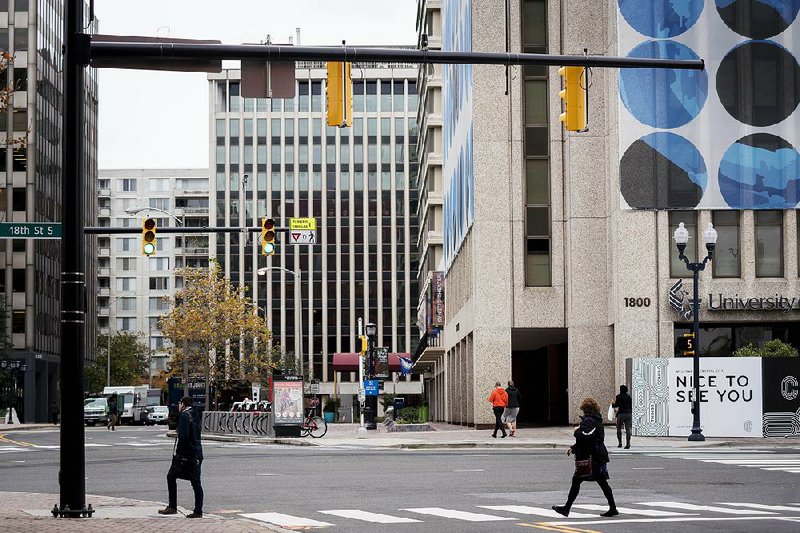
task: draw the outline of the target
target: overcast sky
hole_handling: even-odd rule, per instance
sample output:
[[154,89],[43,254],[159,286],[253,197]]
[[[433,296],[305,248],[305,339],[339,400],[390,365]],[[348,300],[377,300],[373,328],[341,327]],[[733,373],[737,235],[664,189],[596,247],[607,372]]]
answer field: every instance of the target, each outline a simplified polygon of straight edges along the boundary
[[[344,39],[349,44],[412,44],[416,42],[415,21],[417,0],[95,0],[95,10],[101,34],[156,36],[220,40],[226,44],[257,43],[271,36],[273,42],[285,43],[298,26],[301,30],[301,45],[337,45]],[[102,69],[99,73],[99,165],[101,169],[126,168],[208,168],[208,84],[205,73],[175,73],[132,70]]]

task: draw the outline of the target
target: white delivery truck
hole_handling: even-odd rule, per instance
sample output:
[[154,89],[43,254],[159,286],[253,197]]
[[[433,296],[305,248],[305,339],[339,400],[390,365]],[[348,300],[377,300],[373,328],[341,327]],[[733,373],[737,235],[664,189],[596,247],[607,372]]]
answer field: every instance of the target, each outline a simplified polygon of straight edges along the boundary
[[121,386],[105,387],[102,394],[109,396],[115,393],[117,394],[117,402],[120,419],[120,423],[139,424],[145,424],[147,417],[147,412],[146,408],[149,406],[159,405],[161,393],[160,389],[152,389],[145,385],[138,386]]

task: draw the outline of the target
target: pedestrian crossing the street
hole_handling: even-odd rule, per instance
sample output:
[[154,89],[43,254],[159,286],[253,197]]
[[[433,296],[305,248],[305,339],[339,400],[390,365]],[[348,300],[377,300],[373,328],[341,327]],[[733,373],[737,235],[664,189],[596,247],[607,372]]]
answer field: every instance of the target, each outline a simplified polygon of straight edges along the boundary
[[771,451],[757,450],[748,451],[738,450],[693,450],[671,450],[642,452],[644,455],[670,459],[685,459],[698,461],[703,463],[727,465],[760,469],[766,471],[793,473],[800,473],[800,454],[794,453],[776,453]]
[[335,509],[304,512],[302,516],[275,512],[243,513],[243,517],[283,528],[311,528],[346,527],[354,521],[378,524],[418,524],[437,521],[496,523],[509,522],[534,522],[539,525],[626,522],[698,522],[718,520],[728,521],[765,520],[800,520],[800,504],[793,503],[779,504],[769,504],[738,502],[722,502],[705,505],[671,501],[629,503],[626,507],[617,507],[621,514],[613,520],[604,519],[598,521],[600,513],[607,510],[607,506],[592,504],[576,504],[567,519],[553,511],[549,505],[480,505],[473,508],[413,507],[390,510]]

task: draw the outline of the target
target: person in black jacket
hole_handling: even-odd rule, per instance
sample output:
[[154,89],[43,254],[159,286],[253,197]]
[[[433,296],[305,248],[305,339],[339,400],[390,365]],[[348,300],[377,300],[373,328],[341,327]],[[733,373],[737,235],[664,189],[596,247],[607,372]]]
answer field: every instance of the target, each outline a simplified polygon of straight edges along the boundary
[[[179,404],[178,438],[175,455],[192,458],[196,461],[195,465],[194,476],[190,481],[194,492],[194,510],[186,518],[202,518],[203,499],[204,495],[201,483],[201,466],[203,459],[202,447],[200,437],[200,426],[199,417],[194,416],[192,409],[192,398],[183,396]],[[171,468],[167,475],[168,492],[169,502],[166,508],[157,512],[163,515],[177,514],[177,475]]]
[[577,442],[567,450],[567,455],[575,454],[575,461],[591,459],[592,463],[592,473],[584,477],[575,474],[572,479],[572,483],[567,502],[564,506],[553,506],[552,509],[563,516],[568,516],[571,508],[580,491],[580,484],[584,481],[596,481],[605,495],[609,505],[609,510],[599,516],[611,517],[619,514],[615,504],[612,490],[608,482],[609,477],[607,466],[609,461],[608,452],[604,443],[604,430],[599,406],[593,398],[587,398],[582,401],[580,408],[584,414],[581,418],[580,426],[575,430],[574,435]]
[[631,434],[632,426],[632,399],[628,392],[628,387],[625,385],[620,385],[620,394],[617,395],[611,406],[617,409],[616,420],[616,428],[618,443],[618,447],[622,447],[622,428],[624,424],[626,438],[626,442],[625,449],[630,449]]
[[508,427],[511,437],[515,437],[517,426],[516,420],[520,409],[521,397],[519,390],[514,385],[513,381],[509,380],[506,390],[508,397],[508,404],[504,411],[502,420]]

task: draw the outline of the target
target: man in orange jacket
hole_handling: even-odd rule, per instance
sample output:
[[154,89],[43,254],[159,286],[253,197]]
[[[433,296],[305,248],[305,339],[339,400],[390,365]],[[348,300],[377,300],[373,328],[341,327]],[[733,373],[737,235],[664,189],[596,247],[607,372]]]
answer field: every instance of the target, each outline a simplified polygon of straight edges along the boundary
[[494,431],[492,437],[496,438],[498,429],[502,431],[502,438],[506,438],[506,431],[501,419],[503,413],[508,404],[508,396],[506,392],[499,381],[497,381],[495,387],[487,400],[492,403],[494,415],[496,419]]

